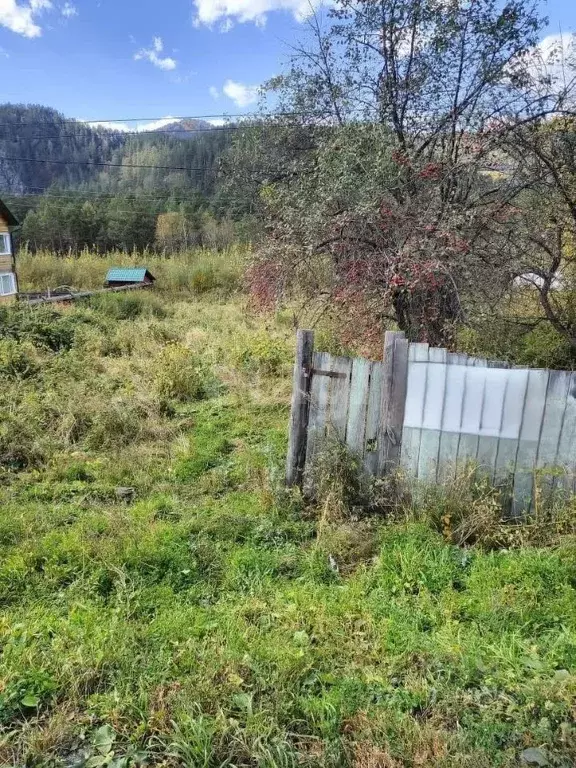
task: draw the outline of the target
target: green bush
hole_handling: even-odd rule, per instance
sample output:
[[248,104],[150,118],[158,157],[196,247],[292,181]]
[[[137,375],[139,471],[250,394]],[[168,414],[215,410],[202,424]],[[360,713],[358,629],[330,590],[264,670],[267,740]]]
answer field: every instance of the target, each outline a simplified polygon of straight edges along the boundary
[[216,274],[213,269],[197,268],[192,273],[190,280],[190,285],[193,291],[198,294],[203,294],[218,287],[219,282]]
[[46,427],[44,410],[38,396],[27,392],[22,399],[17,399],[17,393],[9,390],[0,394],[0,410],[3,414],[0,420],[0,466],[13,471],[41,465],[47,456],[51,435]]
[[528,367],[570,370],[576,366],[576,353],[566,338],[560,334],[547,322],[542,322],[532,328],[519,322],[513,322],[491,317],[490,320],[475,322],[472,327],[463,327],[456,333],[456,346],[458,350],[472,355],[497,360],[504,360],[514,364]]
[[31,342],[35,346],[54,351],[71,349],[74,344],[77,330],[81,327],[96,321],[89,314],[81,310],[63,314],[52,308],[41,306],[33,307],[0,308],[0,338]]
[[214,380],[200,360],[196,357],[192,351],[177,343],[167,344],[160,356],[158,363],[159,370],[156,379],[156,390],[161,398],[183,402],[202,399],[208,396],[214,388]]
[[293,355],[292,348],[286,341],[274,337],[265,331],[260,331],[255,334],[246,338],[236,347],[234,356],[236,364],[243,369],[271,375],[277,374],[291,364]]
[[0,377],[5,377],[9,379],[24,379],[35,375],[39,369],[40,363],[38,355],[34,346],[29,342],[25,342],[19,343],[12,339],[0,339]]
[[142,291],[129,291],[125,293],[109,293],[96,295],[90,299],[90,306],[100,314],[110,319],[117,320],[129,320],[134,319],[142,315],[161,318],[166,317],[168,313],[165,302],[162,302],[160,298],[148,292]]

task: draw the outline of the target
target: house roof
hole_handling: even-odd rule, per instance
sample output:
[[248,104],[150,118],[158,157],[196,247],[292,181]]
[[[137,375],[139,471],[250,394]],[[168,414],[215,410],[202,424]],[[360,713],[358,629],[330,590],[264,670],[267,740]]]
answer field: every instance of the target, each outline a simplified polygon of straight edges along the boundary
[[6,222],[8,226],[16,226],[20,223],[0,198],[0,215]]
[[110,268],[106,276],[106,282],[144,282],[146,276],[152,280],[156,280],[147,268]]

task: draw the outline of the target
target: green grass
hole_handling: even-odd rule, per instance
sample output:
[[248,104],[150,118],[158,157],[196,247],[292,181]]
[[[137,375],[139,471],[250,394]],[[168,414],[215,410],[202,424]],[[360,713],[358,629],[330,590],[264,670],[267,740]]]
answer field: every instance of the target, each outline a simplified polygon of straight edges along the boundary
[[[572,766],[576,760],[574,697],[576,693],[576,543],[572,536],[557,539],[554,547],[523,546],[510,549],[461,548],[447,540],[437,522],[438,506],[420,510],[420,521],[373,518],[356,522],[318,514],[281,487],[290,383],[292,332],[282,325],[249,316],[240,295],[223,295],[218,286],[200,296],[179,288],[158,289],[129,304],[96,303],[35,313],[25,310],[5,312],[0,329],[0,400],[4,417],[0,434],[0,765],[45,768],[147,765],[194,768],[223,766],[392,768],[426,766],[483,768],[521,765],[521,756],[546,758],[551,766]],[[196,384],[188,389],[178,375],[183,364]],[[118,495],[118,487],[134,487],[133,500]]]

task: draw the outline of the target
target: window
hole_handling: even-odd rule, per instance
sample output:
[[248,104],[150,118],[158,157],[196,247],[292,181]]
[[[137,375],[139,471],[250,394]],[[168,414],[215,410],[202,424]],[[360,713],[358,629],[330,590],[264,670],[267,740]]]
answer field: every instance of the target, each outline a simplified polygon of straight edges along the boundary
[[11,255],[11,244],[10,235],[7,233],[0,233],[0,255]]
[[0,275],[0,296],[6,296],[13,295],[17,292],[16,285],[16,281],[14,273],[4,273]]

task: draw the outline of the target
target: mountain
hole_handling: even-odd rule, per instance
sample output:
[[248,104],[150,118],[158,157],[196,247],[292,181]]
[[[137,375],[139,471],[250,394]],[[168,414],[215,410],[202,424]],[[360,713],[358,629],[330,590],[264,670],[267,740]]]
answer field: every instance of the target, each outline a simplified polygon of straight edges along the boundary
[[67,119],[57,111],[40,105],[2,104],[0,108],[0,189],[2,193],[17,194],[38,193],[55,183],[67,186],[73,186],[89,181],[95,174],[96,165],[89,164],[106,162],[113,154],[124,146],[126,139],[120,132],[91,127],[79,121]]
[[176,120],[156,130],[128,133],[93,126],[67,118],[55,110],[38,105],[20,105],[0,104],[0,193],[22,224],[17,234],[18,242],[26,242],[32,250],[45,248],[62,253],[76,252],[87,246],[102,251],[118,248],[129,251],[150,248],[176,248],[205,243],[214,244],[229,239],[229,205],[218,189],[218,169],[221,156],[230,145],[233,132],[219,129],[202,120]]
[[194,191],[209,196],[214,189],[218,158],[229,144],[232,132],[219,130],[206,121],[193,119],[177,120],[155,130],[136,135],[89,125],[80,121],[69,119],[55,110],[40,105],[4,104],[0,106],[0,195],[35,195],[56,184],[60,188],[111,193],[134,194],[153,192],[168,195],[174,192]]
[[173,134],[175,138],[180,138],[187,139],[197,137],[199,133],[203,132],[210,131],[215,127],[212,124],[204,120],[198,119],[184,119],[177,120],[161,127],[154,129],[154,132],[165,134]]

